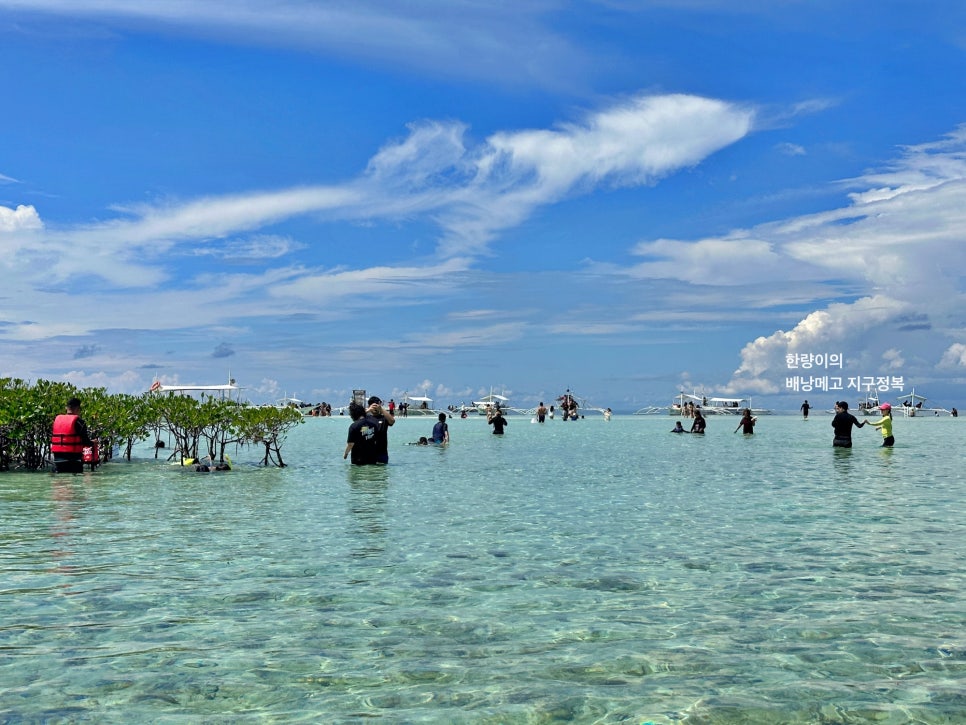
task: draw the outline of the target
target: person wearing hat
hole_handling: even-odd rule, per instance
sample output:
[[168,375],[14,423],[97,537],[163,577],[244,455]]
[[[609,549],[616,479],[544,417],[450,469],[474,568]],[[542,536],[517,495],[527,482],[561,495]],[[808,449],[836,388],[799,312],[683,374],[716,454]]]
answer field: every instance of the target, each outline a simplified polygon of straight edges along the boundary
[[891,416],[891,405],[888,403],[883,403],[878,407],[882,417],[877,421],[869,421],[869,424],[880,429],[883,437],[882,447],[892,447],[895,441],[893,434],[893,420]]
[[394,425],[395,421],[393,414],[383,407],[382,400],[376,396],[371,396],[368,400],[368,406],[366,410],[366,417],[376,428],[377,463],[385,464],[389,463],[388,448],[388,427]]

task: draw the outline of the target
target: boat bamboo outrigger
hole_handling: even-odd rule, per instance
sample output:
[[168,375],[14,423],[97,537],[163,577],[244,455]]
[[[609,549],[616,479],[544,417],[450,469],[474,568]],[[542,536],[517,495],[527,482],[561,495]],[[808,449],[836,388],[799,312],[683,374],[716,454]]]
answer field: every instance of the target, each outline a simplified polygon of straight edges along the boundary
[[402,414],[406,416],[438,416],[439,411],[432,406],[433,399],[425,396],[411,396],[405,392],[398,410],[406,410]]
[[752,407],[751,397],[742,396],[716,397],[697,392],[689,394],[682,391],[674,399],[670,406],[649,406],[636,411],[636,415],[666,414],[687,417],[693,414],[693,410],[700,409],[703,415],[741,415],[745,409],[750,409],[753,415],[769,415],[773,412],[769,409]]
[[289,408],[297,410],[304,415],[309,415],[315,406],[313,404],[295,397],[286,397],[278,400],[271,406],[282,409]]
[[858,411],[860,415],[868,416],[877,415],[879,411],[880,402],[877,391],[871,390],[867,392],[866,396],[858,401]]
[[505,414],[533,414],[536,408],[526,409],[511,407],[509,398],[504,395],[493,393],[492,388],[490,393],[481,397],[470,404],[463,402],[456,406],[450,406],[449,411],[462,417],[469,415],[480,415],[488,417],[497,410]]
[[482,396],[479,400],[473,401],[472,405],[476,408],[477,412],[482,415],[486,415],[495,410],[499,410],[506,413],[509,409],[509,398],[503,395],[496,394],[491,392],[487,395]]
[[179,384],[171,385],[165,385],[156,380],[150,387],[149,392],[154,393],[189,393],[196,392],[239,402],[237,394],[243,389],[236,385],[234,379],[230,379],[229,384],[217,385],[183,385]]
[[911,393],[906,395],[897,396],[897,408],[901,409],[904,417],[935,417],[947,415],[951,415],[951,411],[940,407],[925,407],[926,397],[916,394],[914,387]]
[[582,417],[587,413],[599,413],[608,418],[611,414],[610,410],[593,405],[586,399],[578,396],[568,388],[563,395],[557,397],[556,402],[561,412],[562,419],[566,420],[570,419],[575,420],[578,416]]
[[[854,410],[856,415],[869,416],[878,416],[880,403],[878,394],[875,390],[869,389],[864,396],[857,401],[857,405]],[[837,409],[831,408],[824,411],[830,414],[835,414]]]

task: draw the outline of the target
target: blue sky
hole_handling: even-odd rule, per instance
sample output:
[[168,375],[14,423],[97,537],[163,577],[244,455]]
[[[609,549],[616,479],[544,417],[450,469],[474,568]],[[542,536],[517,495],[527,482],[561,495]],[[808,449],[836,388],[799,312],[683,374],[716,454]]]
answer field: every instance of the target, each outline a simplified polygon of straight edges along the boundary
[[[137,394],[153,382],[211,384],[234,377],[255,403],[290,396],[342,404],[357,386],[388,398],[420,393],[445,406],[496,389],[525,407],[571,388],[594,403],[625,411],[668,402],[679,389],[744,394],[779,409],[860,397],[849,383],[872,378],[889,383],[883,400],[915,389],[946,408],[966,400],[966,103],[966,7],[961,3],[667,0],[505,3],[464,0],[393,2],[0,0],[0,77],[5,101],[0,119],[0,376],[53,379]],[[788,355],[843,355],[841,367],[790,368]],[[794,390],[803,377],[838,379],[844,391]]]

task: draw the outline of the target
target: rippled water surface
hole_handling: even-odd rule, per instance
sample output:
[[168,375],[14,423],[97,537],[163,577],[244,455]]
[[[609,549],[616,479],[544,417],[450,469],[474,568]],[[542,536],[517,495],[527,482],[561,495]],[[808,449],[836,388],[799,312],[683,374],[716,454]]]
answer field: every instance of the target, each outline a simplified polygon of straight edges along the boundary
[[478,418],[451,421],[453,445],[442,449],[405,445],[431,430],[433,419],[402,419],[390,432],[390,466],[352,469],[342,459],[347,419],[309,419],[291,434],[283,450],[289,468],[260,469],[255,451],[237,451],[232,472],[200,474],[156,460],[148,447],[132,462],[114,461],[90,475],[0,473],[0,721],[187,722],[770,723],[966,723],[966,515],[963,504],[965,424],[956,419],[897,419],[895,449],[881,450],[875,429],[857,431],[853,450],[831,449],[830,416],[762,418],[755,436],[734,435],[735,419],[710,418],[707,436],[672,436],[670,417],[621,417],[539,425],[515,416],[501,439]]

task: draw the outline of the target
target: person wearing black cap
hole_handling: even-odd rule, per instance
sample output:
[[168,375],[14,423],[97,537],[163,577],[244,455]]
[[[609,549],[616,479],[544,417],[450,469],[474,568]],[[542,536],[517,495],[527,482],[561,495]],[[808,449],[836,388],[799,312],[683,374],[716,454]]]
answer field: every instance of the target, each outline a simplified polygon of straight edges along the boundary
[[867,423],[864,421],[860,423],[853,415],[848,412],[848,403],[844,401],[839,401],[834,404],[836,412],[831,424],[834,430],[833,447],[852,448],[851,430],[854,425],[857,429],[862,427]]
[[376,436],[377,458],[378,463],[387,464],[389,460],[388,451],[388,428],[395,423],[394,415],[384,408],[380,398],[372,395],[368,400],[368,406],[366,410],[366,416],[375,426],[377,430]]

